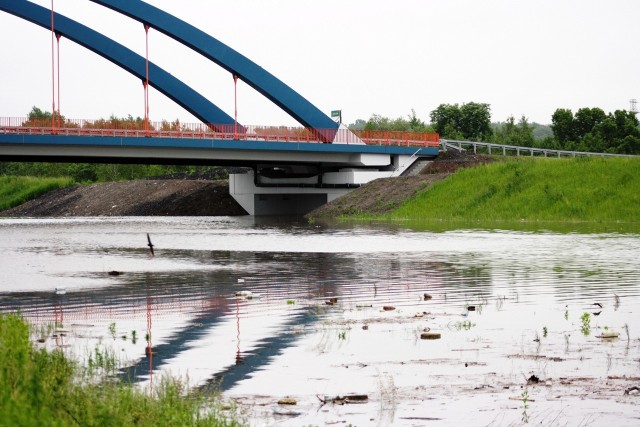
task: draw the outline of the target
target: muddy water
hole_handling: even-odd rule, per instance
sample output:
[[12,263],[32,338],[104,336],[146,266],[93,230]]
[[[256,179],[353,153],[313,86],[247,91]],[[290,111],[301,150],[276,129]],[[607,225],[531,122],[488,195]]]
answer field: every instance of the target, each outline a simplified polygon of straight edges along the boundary
[[[214,385],[251,425],[523,425],[638,425],[640,395],[623,391],[640,383],[640,234],[590,234],[481,230],[435,232],[353,226],[335,228],[290,222],[279,223],[249,218],[112,218],[108,219],[0,220],[0,311],[19,311],[36,325],[59,325],[37,333],[47,348],[61,347],[84,362],[95,349],[115,353],[124,367],[121,374],[147,388],[167,372],[199,387]],[[366,394],[366,402],[332,402],[332,398]],[[425,329],[442,334],[438,340],[420,339]],[[150,257],[145,236],[148,231],[155,246],[155,257]],[[282,398],[293,398],[297,405],[278,405]],[[609,332],[619,333],[616,339],[599,338]],[[250,291],[252,298],[235,294]]]

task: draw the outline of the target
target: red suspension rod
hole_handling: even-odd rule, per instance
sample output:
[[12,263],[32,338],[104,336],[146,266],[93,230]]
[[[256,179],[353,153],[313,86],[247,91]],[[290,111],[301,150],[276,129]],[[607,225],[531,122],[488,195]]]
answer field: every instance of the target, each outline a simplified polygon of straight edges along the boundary
[[57,85],[58,103],[57,108],[58,106],[58,129],[62,128],[61,120],[61,116],[60,87],[60,42],[61,34],[56,33],[57,45]]
[[148,91],[149,81],[149,42],[148,37],[149,25],[144,24],[146,44],[146,64],[145,68],[146,74],[146,79],[144,83],[145,108],[145,118],[144,122],[145,126],[145,132],[147,137],[151,136],[150,135],[149,128],[149,99],[148,95],[149,89]]
[[51,0],[51,52],[52,74],[52,120],[51,125],[53,134],[56,134],[55,121],[56,112],[55,97],[55,40],[54,12],[54,0]]
[[234,86],[234,137],[237,141],[238,138],[237,123],[237,84],[238,76],[235,74],[233,74]]

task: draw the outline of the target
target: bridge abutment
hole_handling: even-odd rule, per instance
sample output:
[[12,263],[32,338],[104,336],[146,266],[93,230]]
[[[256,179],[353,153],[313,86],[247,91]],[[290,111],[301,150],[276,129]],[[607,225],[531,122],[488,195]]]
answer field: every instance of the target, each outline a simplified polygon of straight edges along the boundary
[[256,176],[254,171],[244,174],[230,174],[229,179],[229,191],[232,197],[251,215],[261,216],[280,215],[303,215],[375,179],[391,177],[394,171],[376,171],[349,169],[336,172],[328,172],[317,176],[297,179],[289,178],[268,178],[260,175]]

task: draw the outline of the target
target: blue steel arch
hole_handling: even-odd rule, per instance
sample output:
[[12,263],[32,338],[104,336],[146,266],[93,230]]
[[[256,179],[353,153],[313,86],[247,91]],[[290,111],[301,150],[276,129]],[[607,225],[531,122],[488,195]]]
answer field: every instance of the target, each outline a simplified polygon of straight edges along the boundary
[[152,27],[204,56],[238,77],[278,106],[304,126],[316,129],[337,129],[339,125],[307,100],[284,83],[249,59],[213,37],[199,29],[160,9],[139,0],[90,0],[96,3],[111,9]]
[[[55,13],[55,31],[65,37],[94,52],[122,68],[142,80],[146,80],[146,60],[142,57],[129,49],[98,32],[62,15]],[[149,84],[195,116],[205,124],[214,125],[234,125],[234,119],[193,89],[161,68],[150,62],[149,67]],[[47,29],[51,29],[51,11],[45,8],[25,0],[0,0],[0,10],[4,11]]]

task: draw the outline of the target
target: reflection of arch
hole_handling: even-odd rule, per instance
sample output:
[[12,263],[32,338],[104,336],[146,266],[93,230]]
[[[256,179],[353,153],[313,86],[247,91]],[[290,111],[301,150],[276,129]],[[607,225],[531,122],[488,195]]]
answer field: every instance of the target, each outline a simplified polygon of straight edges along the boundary
[[[56,32],[107,59],[142,80],[146,77],[145,58],[109,38],[75,21],[56,13],[55,18],[55,28]],[[169,98],[184,108],[203,122],[207,124],[233,125],[235,120],[197,92],[161,68],[149,62],[149,84]],[[51,29],[51,11],[28,1],[20,0],[0,0],[0,9],[37,25]]]
[[317,129],[337,129],[339,125],[316,107],[284,83],[249,59],[213,37],[191,25],[155,7],[138,0],[90,0],[152,27],[206,57],[238,77],[277,105],[304,126]]

